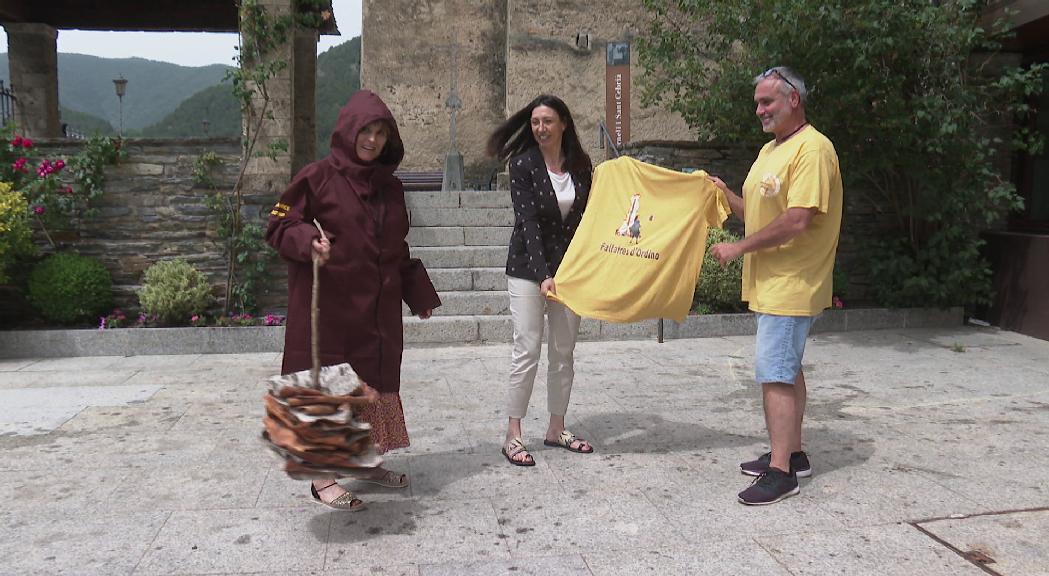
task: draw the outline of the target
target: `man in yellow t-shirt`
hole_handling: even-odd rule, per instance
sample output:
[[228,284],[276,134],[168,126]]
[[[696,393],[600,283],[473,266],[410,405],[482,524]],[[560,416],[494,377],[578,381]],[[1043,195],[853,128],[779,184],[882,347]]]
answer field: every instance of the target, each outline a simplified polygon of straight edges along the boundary
[[712,181],[726,193],[731,210],[745,221],[745,237],[738,242],[713,245],[710,251],[723,265],[743,255],[742,298],[757,317],[755,372],[757,382],[762,385],[765,415],[771,446],[770,452],[741,465],[742,473],[759,477],[738,495],[740,502],[750,505],[770,504],[799,493],[797,478],[811,475],[811,466],[801,446],[801,431],[806,399],[806,382],[801,368],[806,339],[814,318],[832,303],[832,274],[842,215],[843,191],[837,155],[831,142],[806,121],[804,104],[806,93],[805,81],[788,67],[776,66],[756,77],[754,100],[763,131],[776,137],[762,148],[743,185],[743,197],[733,194],[721,180],[712,176]]

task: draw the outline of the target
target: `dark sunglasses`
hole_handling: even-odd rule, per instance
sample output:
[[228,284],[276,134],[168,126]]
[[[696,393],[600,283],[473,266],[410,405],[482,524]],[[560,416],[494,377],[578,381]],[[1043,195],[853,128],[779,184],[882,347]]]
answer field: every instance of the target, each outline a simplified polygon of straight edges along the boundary
[[777,76],[779,78],[789,85],[792,89],[800,94],[800,90],[784,75],[776,68],[771,68],[761,73],[761,78],[763,79],[773,75]]

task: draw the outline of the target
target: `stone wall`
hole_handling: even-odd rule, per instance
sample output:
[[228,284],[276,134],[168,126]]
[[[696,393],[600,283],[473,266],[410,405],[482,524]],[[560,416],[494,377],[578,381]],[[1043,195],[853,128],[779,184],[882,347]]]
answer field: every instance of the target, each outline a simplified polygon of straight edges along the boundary
[[[82,254],[100,259],[112,275],[117,306],[138,309],[137,291],[145,269],[160,260],[182,257],[209,276],[218,302],[222,300],[226,283],[226,267],[222,239],[218,236],[216,220],[205,204],[207,197],[216,191],[194,184],[194,164],[203,152],[214,151],[222,163],[211,173],[219,191],[230,192],[236,179],[241,153],[240,142],[236,139],[193,139],[181,140],[127,139],[124,146],[127,156],[120,164],[106,169],[105,193],[97,203],[98,213],[81,221],[78,230],[61,232],[55,236],[61,245],[70,247]],[[264,222],[277,197],[268,190],[258,191],[246,189],[243,217]],[[37,141],[38,153],[49,158],[68,158],[78,153],[83,143],[69,140]],[[284,266],[275,266],[272,286],[281,288],[272,292],[283,298]]]
[[[598,3],[572,0],[365,0],[362,33],[362,86],[375,91],[387,102],[397,119],[406,145],[406,156],[401,168],[409,170],[441,170],[449,143],[449,113],[445,105],[451,81],[451,44],[459,44],[458,90],[463,106],[457,118],[459,147],[465,159],[467,180],[485,188],[498,166],[483,155],[488,135],[509,115],[543,92],[564,98],[573,113],[582,142],[596,162],[606,157],[599,147],[598,122],[604,118],[605,80],[605,50],[607,41],[632,40],[645,24],[645,10],[637,0],[612,0]],[[678,115],[656,109],[642,110],[635,90],[631,105],[633,139],[688,140],[689,129]],[[632,42],[632,76],[635,80],[642,71],[637,64],[636,42]],[[576,35],[590,34],[590,49],[576,48]]]
[[[609,41],[631,41],[631,140],[635,142],[653,140],[688,140],[692,138],[690,131],[679,115],[659,109],[641,109],[636,79],[643,73],[638,61],[636,37],[646,25],[647,13],[641,2],[634,0],[613,0],[602,2],[543,0],[520,0],[510,3],[508,20],[506,100],[508,114],[518,110],[540,93],[547,92],[561,97],[571,109],[581,141],[596,164],[607,156],[600,146],[598,123],[605,119],[605,92],[606,46]],[[577,34],[590,34],[590,50],[577,48]]]
[[457,44],[458,94],[463,106],[457,116],[458,146],[464,157],[467,179],[476,182],[486,181],[497,166],[484,155],[485,140],[493,128],[505,118],[506,0],[364,0],[363,7],[361,86],[377,93],[387,103],[397,120],[407,153],[401,167],[405,170],[441,170],[450,145],[450,115],[446,103],[452,83],[452,45]]

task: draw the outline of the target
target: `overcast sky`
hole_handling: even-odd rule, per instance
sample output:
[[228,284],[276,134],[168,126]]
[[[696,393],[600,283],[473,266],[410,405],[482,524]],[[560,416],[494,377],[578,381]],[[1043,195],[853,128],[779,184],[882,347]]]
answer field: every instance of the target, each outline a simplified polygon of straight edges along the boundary
[[[111,58],[124,58],[137,57],[189,66],[202,66],[212,64],[234,65],[235,47],[237,43],[237,34],[197,33],[104,32],[60,30],[57,41],[59,53],[76,53]],[[360,0],[333,0],[333,9],[341,36],[321,36],[317,52],[322,52],[335,45],[345,42],[361,33],[362,8]],[[0,52],[7,52],[7,35],[0,27]]]

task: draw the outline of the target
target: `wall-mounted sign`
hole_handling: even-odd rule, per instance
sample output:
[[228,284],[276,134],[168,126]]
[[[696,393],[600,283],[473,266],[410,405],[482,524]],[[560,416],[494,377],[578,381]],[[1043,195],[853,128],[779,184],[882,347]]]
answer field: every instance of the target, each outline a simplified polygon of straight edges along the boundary
[[[605,123],[612,142],[618,149],[630,141],[630,47],[629,42],[608,42],[606,50],[606,116]],[[608,152],[609,157],[615,154],[610,148]]]

